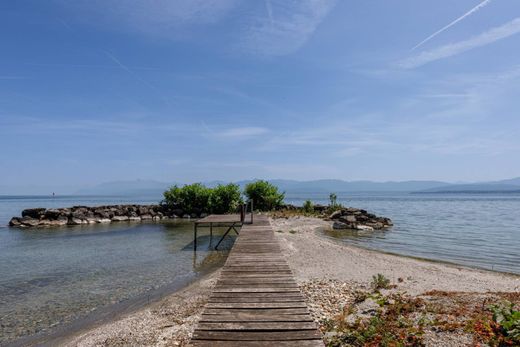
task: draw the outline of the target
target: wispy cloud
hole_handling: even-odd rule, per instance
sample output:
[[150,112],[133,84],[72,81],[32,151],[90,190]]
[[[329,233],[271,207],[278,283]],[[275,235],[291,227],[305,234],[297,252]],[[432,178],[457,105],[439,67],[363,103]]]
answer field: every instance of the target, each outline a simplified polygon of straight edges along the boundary
[[484,0],[476,6],[453,21],[432,34],[425,39],[420,42],[411,49],[412,51],[418,48],[427,42],[443,32],[453,26],[467,17],[473,14],[490,3],[492,1],[490,0]]
[[411,57],[404,60],[399,63],[400,68],[411,69],[442,59],[457,55],[472,49],[484,46],[516,34],[520,32],[520,17],[519,17],[501,26],[493,28],[479,35],[466,40],[445,45],[422,53],[416,56]]
[[268,11],[268,16],[259,16],[246,26],[244,35],[239,45],[244,50],[251,53],[266,56],[279,56],[289,54],[302,47],[336,3],[332,0],[322,0],[272,1],[266,3]]
[[115,0],[81,0],[71,4],[66,2],[67,6],[96,13],[99,19],[105,21],[105,24],[121,24],[132,30],[140,32],[167,35],[172,35],[172,29],[180,25],[194,23],[213,23],[218,21],[224,16],[237,4],[237,0],[178,0],[174,1],[166,0],[143,1],[139,0],[127,0],[123,1]]
[[231,128],[217,133],[219,137],[239,139],[254,137],[268,133],[269,130],[267,128],[259,127],[239,127],[235,128]]

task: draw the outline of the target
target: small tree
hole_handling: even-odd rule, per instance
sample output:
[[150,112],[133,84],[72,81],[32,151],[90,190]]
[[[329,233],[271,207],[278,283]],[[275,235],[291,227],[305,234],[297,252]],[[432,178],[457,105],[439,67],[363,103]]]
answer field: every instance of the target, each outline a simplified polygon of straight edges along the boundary
[[238,206],[243,203],[242,195],[239,186],[233,183],[225,185],[219,185],[212,189],[210,200],[210,205],[212,213],[222,214],[236,212]]
[[260,180],[247,184],[244,190],[244,194],[248,199],[253,200],[254,206],[257,209],[261,211],[270,211],[278,208],[282,206],[284,201],[285,193],[280,193],[277,187],[266,181],[262,180]]

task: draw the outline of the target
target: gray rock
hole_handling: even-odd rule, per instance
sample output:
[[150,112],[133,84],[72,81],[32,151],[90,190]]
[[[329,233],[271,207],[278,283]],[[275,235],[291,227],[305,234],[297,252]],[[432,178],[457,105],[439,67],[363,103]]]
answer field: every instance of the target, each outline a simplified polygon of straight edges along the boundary
[[340,210],[338,210],[334,212],[328,217],[331,219],[337,219],[342,215],[342,211]]
[[129,221],[134,222],[139,222],[141,221],[141,217],[136,216],[132,216],[128,218]]
[[85,224],[89,223],[85,220],[78,218],[73,217],[69,220],[68,225],[79,225]]
[[191,218],[189,214],[185,214],[181,217],[184,218],[190,219]]
[[9,225],[9,226],[14,227],[18,227],[22,225],[21,220],[20,222],[20,218],[16,217],[14,217],[10,220]]
[[145,221],[146,220],[152,220],[153,217],[152,216],[148,214],[143,214],[145,215],[141,215],[141,220]]
[[28,226],[33,227],[38,225],[40,221],[37,219],[27,216],[25,216],[20,220],[22,224]]
[[62,211],[58,209],[47,209],[44,214],[46,219],[57,219],[62,213]]
[[39,219],[41,215],[43,215],[45,211],[45,208],[33,208],[31,209],[26,209],[22,211],[22,217],[28,217],[36,219]]
[[333,224],[333,229],[338,230],[344,229],[348,229],[349,227],[346,223],[340,222],[339,221],[335,221]]
[[117,215],[113,217],[112,217],[111,221],[115,222],[128,221],[129,219],[129,217],[127,216],[123,216]]

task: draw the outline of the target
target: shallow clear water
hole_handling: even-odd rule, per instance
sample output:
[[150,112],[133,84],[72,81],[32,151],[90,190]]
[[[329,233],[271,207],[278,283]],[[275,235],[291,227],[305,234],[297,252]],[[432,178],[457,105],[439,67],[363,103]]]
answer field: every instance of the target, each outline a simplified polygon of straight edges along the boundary
[[[342,231],[327,231],[324,235],[358,246],[406,255],[451,262],[464,265],[520,274],[520,194],[421,194],[399,193],[338,193],[338,201],[347,206],[362,208],[381,216],[390,217],[394,223],[394,227],[385,231],[364,232]],[[287,194],[286,201],[301,205],[307,198],[323,204],[328,204],[328,194]]]
[[[209,250],[208,238],[199,239],[198,252],[194,253],[192,248],[193,228],[191,222],[172,222],[156,223],[125,223],[32,230],[0,228],[0,344],[18,337],[44,331],[86,315],[94,310],[150,293],[157,289],[177,283],[187,284],[225,261],[227,251],[217,252]],[[50,206],[36,199],[17,200],[0,199],[1,215],[19,215],[22,207]],[[55,206],[68,206],[81,204],[92,205],[125,202],[106,198],[85,199],[54,202]],[[223,248],[229,249],[232,240],[228,240]]]

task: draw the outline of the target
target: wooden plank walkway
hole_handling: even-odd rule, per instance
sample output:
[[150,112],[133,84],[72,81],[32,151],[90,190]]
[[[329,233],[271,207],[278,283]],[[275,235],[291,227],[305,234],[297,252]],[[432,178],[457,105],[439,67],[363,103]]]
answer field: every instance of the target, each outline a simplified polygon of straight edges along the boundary
[[297,346],[301,347],[324,346],[321,335],[312,319],[291,271],[283,256],[267,217],[263,216],[255,216],[255,224],[243,226],[223,268],[215,287],[192,337],[190,346]]

